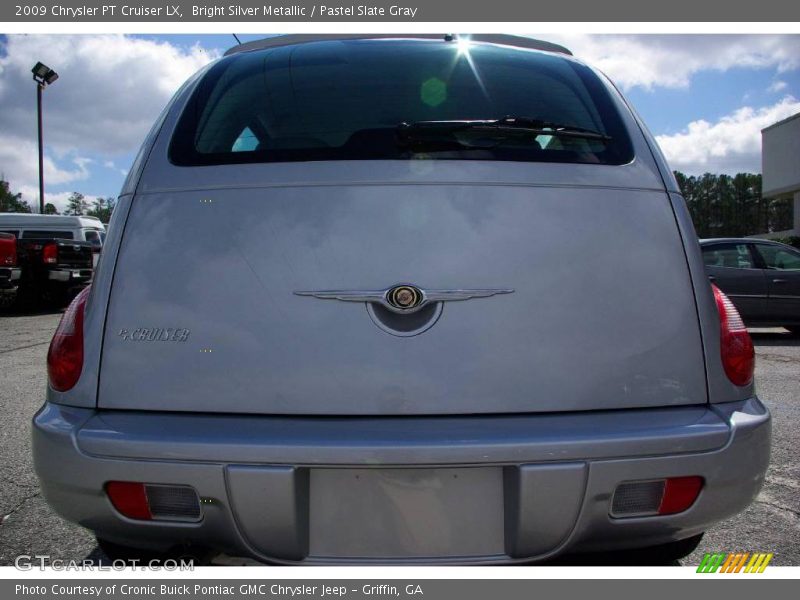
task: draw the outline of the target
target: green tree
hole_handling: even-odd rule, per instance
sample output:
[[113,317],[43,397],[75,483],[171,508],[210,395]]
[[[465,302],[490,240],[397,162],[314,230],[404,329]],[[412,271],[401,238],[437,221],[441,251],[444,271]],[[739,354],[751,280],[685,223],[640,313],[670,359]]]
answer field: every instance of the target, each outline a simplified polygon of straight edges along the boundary
[[786,224],[791,217],[788,209],[782,201],[766,200],[762,197],[762,178],[761,174],[739,173],[734,176],[706,173],[701,176],[688,176],[679,172],[674,173],[686,202],[698,235],[702,237],[747,236],[759,233],[778,231],[789,228]]
[[68,215],[73,215],[77,216],[81,215],[85,215],[88,209],[88,204],[83,194],[74,191],[69,197],[67,201],[67,207],[63,214]]
[[18,212],[31,213],[31,206],[21,199],[21,193],[12,193],[10,189],[10,183],[1,178],[0,179],[0,212]]
[[768,211],[770,226],[769,231],[783,231],[791,229],[793,220],[793,201],[789,198],[781,198],[779,199],[773,199],[769,202]]
[[46,203],[44,207],[44,214],[53,215],[57,215],[59,214],[57,209],[54,204],[50,203]]
[[115,206],[116,200],[112,197],[105,198],[99,197],[93,202],[92,208],[88,210],[86,214],[90,216],[94,216],[100,219],[104,223],[108,223]]

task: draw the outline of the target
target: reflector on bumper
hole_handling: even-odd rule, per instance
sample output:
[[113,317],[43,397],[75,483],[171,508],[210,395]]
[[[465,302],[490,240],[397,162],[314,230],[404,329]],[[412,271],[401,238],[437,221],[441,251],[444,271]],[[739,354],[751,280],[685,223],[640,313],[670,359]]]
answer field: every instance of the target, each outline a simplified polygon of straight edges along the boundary
[[691,507],[697,498],[703,486],[703,477],[689,476],[655,480],[624,482],[617,486],[612,501],[610,513],[612,517],[621,518],[676,514],[684,511]]
[[105,485],[106,492],[114,507],[123,515],[131,519],[144,520],[163,520],[198,521],[201,517],[200,501],[196,492],[191,486],[152,484],[147,484],[136,482],[111,481]]

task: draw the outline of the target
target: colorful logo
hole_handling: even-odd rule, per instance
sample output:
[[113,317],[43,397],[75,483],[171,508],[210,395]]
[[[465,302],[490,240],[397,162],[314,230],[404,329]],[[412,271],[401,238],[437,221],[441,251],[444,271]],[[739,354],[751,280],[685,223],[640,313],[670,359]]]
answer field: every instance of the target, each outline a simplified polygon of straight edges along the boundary
[[737,573],[741,572],[746,573],[763,573],[773,556],[773,553],[746,553],[706,553],[697,569],[696,573]]

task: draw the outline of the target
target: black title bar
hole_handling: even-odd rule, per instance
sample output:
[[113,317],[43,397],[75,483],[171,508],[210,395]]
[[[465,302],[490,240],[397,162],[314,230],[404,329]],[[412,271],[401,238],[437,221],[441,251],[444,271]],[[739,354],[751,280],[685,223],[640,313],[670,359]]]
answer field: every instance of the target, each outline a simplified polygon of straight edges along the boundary
[[334,0],[324,3],[305,0],[278,3],[261,0],[220,0],[215,2],[168,0],[138,0],[128,3],[112,0],[52,1],[27,1],[0,2],[0,22],[252,22],[433,22],[448,23],[471,22],[773,22],[783,23],[800,21],[800,2],[785,0],[761,0],[757,3],[740,0],[672,0],[668,2],[644,2],[640,0],[573,0],[566,2],[548,2],[537,0],[373,0],[362,3]]

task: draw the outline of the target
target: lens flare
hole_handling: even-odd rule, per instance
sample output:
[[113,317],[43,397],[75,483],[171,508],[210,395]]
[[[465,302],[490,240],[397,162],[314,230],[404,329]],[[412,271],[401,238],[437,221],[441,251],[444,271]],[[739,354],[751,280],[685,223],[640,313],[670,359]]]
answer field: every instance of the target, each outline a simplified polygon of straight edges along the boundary
[[447,84],[439,78],[432,77],[422,83],[420,91],[420,96],[423,103],[432,107],[436,107],[443,103],[447,98]]
[[457,51],[458,55],[462,55],[469,54],[470,49],[471,45],[469,38],[463,37],[459,37],[456,42]]
[[457,60],[463,58],[467,63],[484,96],[488,99],[489,95],[484,83],[475,64],[470,51],[472,44],[468,36],[459,36],[456,40],[456,54]]

